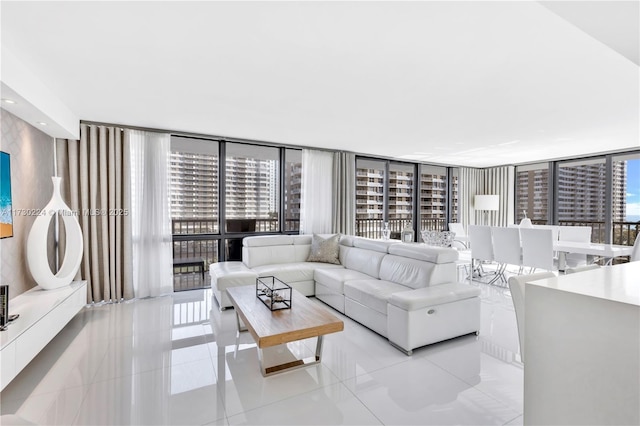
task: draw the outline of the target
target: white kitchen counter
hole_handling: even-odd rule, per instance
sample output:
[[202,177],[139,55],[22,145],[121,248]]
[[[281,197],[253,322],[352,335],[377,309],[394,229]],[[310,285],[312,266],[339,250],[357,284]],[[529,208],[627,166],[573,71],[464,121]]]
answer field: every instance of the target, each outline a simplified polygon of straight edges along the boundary
[[640,261],[623,264],[527,283],[525,293],[525,359],[524,424],[640,424]]

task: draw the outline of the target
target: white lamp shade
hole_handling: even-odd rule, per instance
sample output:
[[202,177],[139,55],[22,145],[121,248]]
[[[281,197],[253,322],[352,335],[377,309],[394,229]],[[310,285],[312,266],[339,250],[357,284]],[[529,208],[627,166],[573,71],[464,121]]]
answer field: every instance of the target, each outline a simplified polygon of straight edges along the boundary
[[475,195],[474,200],[474,206],[475,210],[499,210],[499,195]]

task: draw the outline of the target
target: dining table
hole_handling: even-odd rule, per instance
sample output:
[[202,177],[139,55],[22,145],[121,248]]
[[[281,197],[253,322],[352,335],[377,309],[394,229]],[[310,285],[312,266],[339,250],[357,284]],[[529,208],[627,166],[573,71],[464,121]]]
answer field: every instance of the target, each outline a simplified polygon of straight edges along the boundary
[[633,246],[609,244],[587,242],[561,241],[554,242],[554,251],[558,252],[558,269],[562,271],[566,269],[566,253],[583,254],[597,256],[606,259],[606,264],[610,264],[614,257],[630,256],[633,250]]

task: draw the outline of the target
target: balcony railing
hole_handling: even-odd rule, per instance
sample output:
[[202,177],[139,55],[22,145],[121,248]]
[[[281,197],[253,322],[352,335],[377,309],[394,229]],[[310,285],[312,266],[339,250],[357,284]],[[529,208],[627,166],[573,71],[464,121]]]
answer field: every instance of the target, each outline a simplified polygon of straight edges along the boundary
[[[172,235],[178,235],[201,234],[219,234],[218,218],[209,219],[199,218],[181,218],[172,220]],[[255,232],[278,232],[278,219],[250,218],[255,221]],[[299,219],[285,219],[285,232],[294,232],[299,230]]]
[[[382,239],[382,231],[384,220],[380,219],[356,219],[356,235],[368,238],[378,239]],[[418,226],[418,233],[423,230],[431,230],[442,231],[447,230],[447,223],[446,219],[433,218],[431,219],[420,219]],[[399,239],[403,228],[408,223],[409,219],[392,219],[388,221],[392,239]]]

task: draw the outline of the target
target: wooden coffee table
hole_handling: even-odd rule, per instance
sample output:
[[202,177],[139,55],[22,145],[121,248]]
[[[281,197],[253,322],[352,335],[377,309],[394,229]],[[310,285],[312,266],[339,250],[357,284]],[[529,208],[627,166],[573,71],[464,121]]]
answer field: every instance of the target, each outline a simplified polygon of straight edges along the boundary
[[[323,335],[344,330],[344,323],[325,308],[314,303],[293,288],[292,293],[292,308],[270,311],[256,296],[255,286],[227,287],[227,292],[236,313],[239,332],[248,330],[258,345],[258,354],[261,372],[265,376],[319,363],[321,359]],[[291,361],[271,366],[265,366],[263,349],[317,336],[315,356]],[[247,327],[241,328],[240,319]]]

